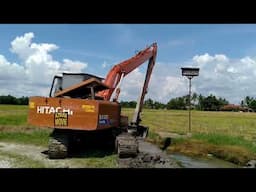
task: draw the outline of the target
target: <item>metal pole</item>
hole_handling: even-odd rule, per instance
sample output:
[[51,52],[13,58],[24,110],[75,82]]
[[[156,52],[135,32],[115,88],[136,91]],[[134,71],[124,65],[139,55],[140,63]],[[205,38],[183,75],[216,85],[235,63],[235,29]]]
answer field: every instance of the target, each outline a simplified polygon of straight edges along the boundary
[[193,78],[189,77],[189,133],[191,133],[191,79]]

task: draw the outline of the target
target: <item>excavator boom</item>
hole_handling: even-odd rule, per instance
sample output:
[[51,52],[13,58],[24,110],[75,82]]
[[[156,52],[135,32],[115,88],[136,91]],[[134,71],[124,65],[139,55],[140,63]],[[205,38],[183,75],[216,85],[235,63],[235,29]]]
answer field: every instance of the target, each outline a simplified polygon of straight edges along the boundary
[[141,93],[137,101],[135,112],[132,119],[131,124],[138,126],[139,126],[139,122],[141,121],[140,116],[140,115],[142,108],[144,100],[145,95],[146,95],[149,82],[153,68],[155,64],[155,57],[151,57],[149,61],[146,76],[144,82],[143,89],[142,87]]
[[[104,100],[110,100],[111,97],[114,91],[119,83],[121,79],[121,78],[125,76],[138,67],[146,61],[150,59],[152,59],[152,60],[154,64],[157,52],[157,45],[158,44],[154,43],[152,45],[143,50],[138,53],[133,57],[118,64],[113,67],[108,73],[104,82],[106,85],[110,87],[110,89],[105,90],[98,93],[98,96],[100,96],[104,98]],[[147,83],[149,79],[149,75],[147,79]],[[146,90],[147,88],[147,84],[145,88]],[[151,66],[153,67],[153,63]]]

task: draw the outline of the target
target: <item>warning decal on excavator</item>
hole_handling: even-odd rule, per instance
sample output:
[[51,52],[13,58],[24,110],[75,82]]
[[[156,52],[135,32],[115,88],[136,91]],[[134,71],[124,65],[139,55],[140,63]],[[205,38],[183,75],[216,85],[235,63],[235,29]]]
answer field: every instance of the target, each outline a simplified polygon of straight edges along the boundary
[[99,115],[99,124],[104,125],[109,125],[110,123],[109,116],[107,115]]
[[34,109],[35,107],[35,103],[33,102],[29,102],[29,108]]
[[82,105],[82,107],[85,111],[86,112],[95,112],[95,106],[93,105]]
[[68,113],[64,112],[65,113],[61,112],[57,112],[59,113],[55,113],[54,120],[54,125],[57,126],[68,126]]

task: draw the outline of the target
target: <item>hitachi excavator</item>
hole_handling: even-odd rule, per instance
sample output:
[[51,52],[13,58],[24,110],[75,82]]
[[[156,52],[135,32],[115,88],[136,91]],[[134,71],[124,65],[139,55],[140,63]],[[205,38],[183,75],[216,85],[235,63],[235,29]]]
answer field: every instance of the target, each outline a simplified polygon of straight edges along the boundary
[[[119,157],[136,157],[139,151],[138,144],[138,138],[145,138],[148,132],[148,128],[140,125],[141,118],[140,117],[145,95],[147,91],[151,74],[155,64],[157,52],[157,44],[153,43],[152,45],[139,52],[134,56],[116,65],[110,70],[105,79],[90,74],[78,73],[63,73],[59,76],[54,76],[50,90],[49,97],[33,96],[29,98],[29,106],[28,123],[35,126],[53,129],[49,141],[48,155],[50,159],[55,159],[66,158],[74,146],[82,140],[98,142],[107,141],[111,142],[115,147]],[[122,81],[124,77],[144,63],[148,61],[147,69],[143,86],[140,93],[132,120],[129,122],[127,116],[121,115],[121,106],[118,100]]]

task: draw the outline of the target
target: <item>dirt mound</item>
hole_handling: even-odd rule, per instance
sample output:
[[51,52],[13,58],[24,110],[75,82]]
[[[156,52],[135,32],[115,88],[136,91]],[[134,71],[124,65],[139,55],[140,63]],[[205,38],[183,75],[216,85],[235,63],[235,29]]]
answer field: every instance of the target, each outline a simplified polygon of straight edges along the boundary
[[167,154],[156,146],[150,143],[143,140],[139,140],[139,150],[140,152],[136,158],[120,158],[118,159],[118,163],[120,168],[180,168],[180,167],[175,160],[170,158]]

